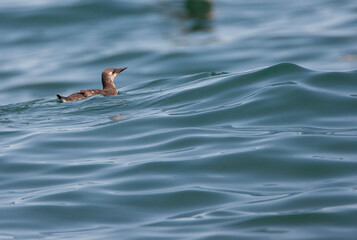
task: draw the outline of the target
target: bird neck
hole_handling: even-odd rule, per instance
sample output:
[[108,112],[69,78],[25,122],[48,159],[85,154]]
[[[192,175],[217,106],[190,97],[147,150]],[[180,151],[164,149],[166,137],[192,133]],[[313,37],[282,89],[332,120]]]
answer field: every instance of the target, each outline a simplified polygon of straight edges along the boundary
[[112,82],[104,82],[102,83],[103,87],[103,90],[115,89],[116,91],[116,87],[114,83]]
[[112,89],[116,90],[116,87],[114,83],[113,79],[109,78],[111,77],[106,76],[102,76],[102,82],[103,90],[108,90]]

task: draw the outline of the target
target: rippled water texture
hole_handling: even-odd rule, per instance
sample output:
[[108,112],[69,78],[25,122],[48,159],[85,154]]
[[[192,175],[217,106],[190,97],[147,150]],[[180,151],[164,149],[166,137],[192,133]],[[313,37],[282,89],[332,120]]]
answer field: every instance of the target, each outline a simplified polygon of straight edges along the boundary
[[[192,239],[196,240],[237,239],[355,239],[357,226],[357,56],[356,46],[357,2],[350,0],[332,1],[324,0],[289,2],[280,0],[266,1],[208,1],[198,0],[176,1],[31,1],[14,0],[0,3],[0,158],[0,239]],[[128,69],[116,78],[119,95],[110,97],[96,96],[79,101],[61,103],[55,98],[56,92],[65,95],[81,89],[100,87],[100,74],[105,67],[126,67]]]

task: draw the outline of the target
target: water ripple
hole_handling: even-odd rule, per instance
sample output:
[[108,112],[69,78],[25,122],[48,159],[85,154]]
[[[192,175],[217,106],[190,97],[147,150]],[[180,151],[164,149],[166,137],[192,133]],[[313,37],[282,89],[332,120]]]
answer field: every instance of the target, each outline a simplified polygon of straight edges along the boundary
[[[158,2],[136,1],[104,2],[67,0],[63,2],[18,0],[0,4],[0,26],[3,32],[2,49],[4,59],[0,60],[0,127],[0,239],[111,239],[120,237],[126,239],[355,239],[356,187],[357,94],[357,71],[315,71],[310,66],[328,67],[353,66],[351,47],[356,41],[348,29],[355,27],[353,11],[355,3],[345,0],[344,4],[288,3],[272,2],[269,8],[260,1],[234,3],[241,8],[231,8],[232,1],[220,2],[229,14],[222,14],[220,7],[202,19],[191,19],[186,8],[190,1]],[[60,103],[54,98],[57,91],[65,93],[88,86],[98,87],[101,69],[111,65],[124,65],[132,69],[117,82],[121,93],[111,97],[95,96],[77,102]],[[296,21],[293,30],[288,23],[292,15]]]

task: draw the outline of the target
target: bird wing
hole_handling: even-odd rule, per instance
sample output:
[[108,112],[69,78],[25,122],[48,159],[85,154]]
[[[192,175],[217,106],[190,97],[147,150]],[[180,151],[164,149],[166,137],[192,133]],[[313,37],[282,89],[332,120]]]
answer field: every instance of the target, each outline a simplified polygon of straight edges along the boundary
[[96,89],[91,89],[87,90],[81,90],[79,93],[83,94],[86,98],[87,97],[94,95],[102,94],[102,90]]

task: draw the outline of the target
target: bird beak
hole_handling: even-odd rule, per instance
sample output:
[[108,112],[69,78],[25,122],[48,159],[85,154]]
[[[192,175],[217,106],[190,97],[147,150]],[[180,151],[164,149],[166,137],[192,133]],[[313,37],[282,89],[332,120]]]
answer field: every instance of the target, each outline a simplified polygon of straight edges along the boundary
[[127,69],[127,67],[125,67],[123,68],[115,69],[115,73],[118,74],[123,71]]

